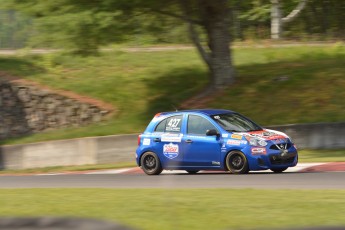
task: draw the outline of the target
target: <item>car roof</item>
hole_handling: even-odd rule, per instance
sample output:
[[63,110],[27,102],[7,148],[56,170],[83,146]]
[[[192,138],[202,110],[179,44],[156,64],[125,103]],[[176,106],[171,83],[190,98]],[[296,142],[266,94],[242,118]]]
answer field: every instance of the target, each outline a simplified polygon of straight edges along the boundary
[[229,113],[234,113],[234,111],[221,109],[194,109],[192,110],[185,110],[169,112],[163,112],[159,114],[162,115],[168,115],[178,113],[199,113],[211,116],[213,115]]

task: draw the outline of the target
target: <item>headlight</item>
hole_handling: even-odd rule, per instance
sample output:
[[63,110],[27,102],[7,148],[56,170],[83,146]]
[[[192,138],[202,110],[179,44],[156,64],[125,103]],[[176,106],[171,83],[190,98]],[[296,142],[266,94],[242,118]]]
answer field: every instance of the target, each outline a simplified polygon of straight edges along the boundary
[[291,137],[290,136],[286,136],[288,137],[287,142],[289,139],[291,143],[294,143]]
[[261,146],[265,147],[267,144],[267,142],[263,140],[256,138],[252,138],[249,140],[249,144],[253,146]]

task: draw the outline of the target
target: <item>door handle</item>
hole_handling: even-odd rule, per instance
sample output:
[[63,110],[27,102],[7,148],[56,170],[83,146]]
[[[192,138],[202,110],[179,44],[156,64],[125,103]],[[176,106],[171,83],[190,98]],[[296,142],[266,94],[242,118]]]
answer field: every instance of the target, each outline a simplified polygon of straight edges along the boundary
[[154,142],[161,142],[161,139],[160,138],[156,138],[155,137]]
[[188,143],[192,143],[193,141],[189,139],[188,139],[184,142]]

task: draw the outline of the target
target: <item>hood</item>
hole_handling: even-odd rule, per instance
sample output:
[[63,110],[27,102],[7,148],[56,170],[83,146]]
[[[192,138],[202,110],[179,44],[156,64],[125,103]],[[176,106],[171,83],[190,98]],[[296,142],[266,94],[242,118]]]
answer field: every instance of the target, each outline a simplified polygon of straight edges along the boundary
[[237,133],[246,137],[246,138],[255,137],[266,141],[280,139],[284,139],[289,137],[285,134],[281,132],[273,130],[268,129],[264,129],[260,131],[254,131],[239,133]]

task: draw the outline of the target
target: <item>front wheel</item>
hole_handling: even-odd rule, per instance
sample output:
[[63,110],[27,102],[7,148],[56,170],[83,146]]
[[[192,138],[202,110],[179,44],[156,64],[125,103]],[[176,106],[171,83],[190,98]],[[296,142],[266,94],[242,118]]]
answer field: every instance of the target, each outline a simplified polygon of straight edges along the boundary
[[159,175],[162,171],[163,170],[159,159],[155,153],[151,152],[145,152],[141,158],[141,166],[144,172],[148,175]]
[[271,169],[271,171],[273,171],[275,173],[281,173],[287,169],[289,167],[283,167],[285,168]]
[[235,174],[244,174],[248,173],[249,170],[248,163],[247,159],[244,154],[240,151],[234,150],[236,151],[232,151],[227,155],[226,160],[226,166],[228,170]]

